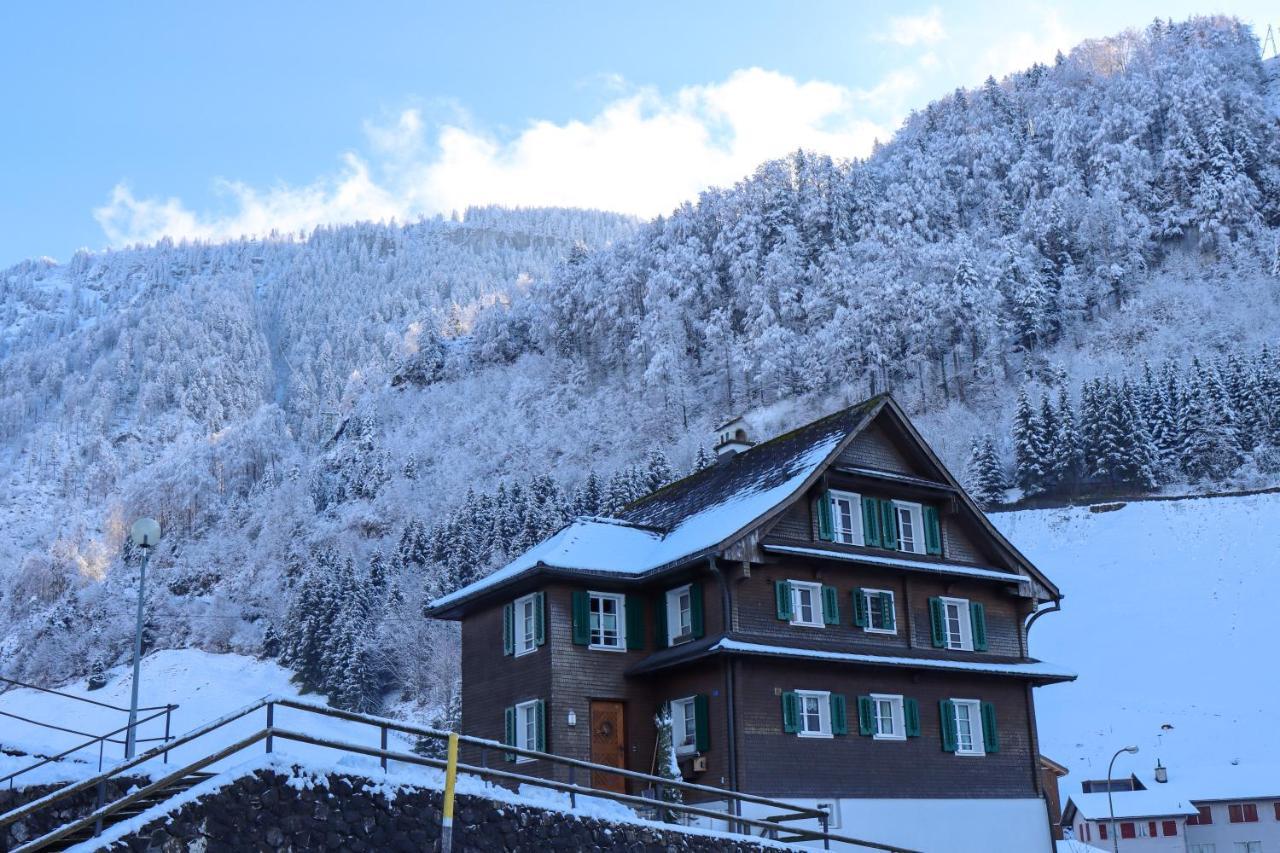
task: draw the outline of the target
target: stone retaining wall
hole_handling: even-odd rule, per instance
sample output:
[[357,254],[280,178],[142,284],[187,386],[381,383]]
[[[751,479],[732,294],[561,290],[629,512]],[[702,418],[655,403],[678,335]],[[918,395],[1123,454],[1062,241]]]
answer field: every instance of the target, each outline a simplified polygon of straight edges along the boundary
[[[429,851],[439,849],[442,793],[431,789],[385,789],[369,779],[343,775],[287,776],[273,769],[262,769],[181,807],[108,849],[156,853],[225,853],[247,851]],[[626,851],[630,853],[677,853],[711,851],[742,853],[767,849],[752,842],[622,823],[461,795],[456,800],[454,850],[490,853],[505,850]]]

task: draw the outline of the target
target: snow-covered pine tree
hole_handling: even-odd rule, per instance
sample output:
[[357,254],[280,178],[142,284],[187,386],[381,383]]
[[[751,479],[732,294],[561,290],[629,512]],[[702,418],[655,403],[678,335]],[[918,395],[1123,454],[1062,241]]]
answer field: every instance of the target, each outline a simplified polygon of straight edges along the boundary
[[[656,775],[664,779],[675,781],[683,781],[677,758],[674,740],[673,720],[669,704],[664,704],[654,719],[657,741],[655,747]],[[659,801],[666,803],[683,803],[683,794],[681,789],[663,785],[658,793]],[[675,822],[677,813],[667,809],[661,809],[659,819],[665,822]]]
[[1053,466],[1054,478],[1059,492],[1074,493],[1079,489],[1083,466],[1081,446],[1082,441],[1075,413],[1065,385],[1060,385],[1057,407],[1057,436],[1054,447]]
[[1003,503],[1008,484],[996,450],[994,436],[987,434],[980,437],[975,437],[972,443],[968,472],[970,485],[970,493],[983,509],[991,509]]
[[1020,392],[1015,412],[1013,434],[1016,478],[1016,482],[1026,495],[1035,495],[1044,491],[1045,481],[1043,446],[1039,419],[1033,410],[1025,389]]

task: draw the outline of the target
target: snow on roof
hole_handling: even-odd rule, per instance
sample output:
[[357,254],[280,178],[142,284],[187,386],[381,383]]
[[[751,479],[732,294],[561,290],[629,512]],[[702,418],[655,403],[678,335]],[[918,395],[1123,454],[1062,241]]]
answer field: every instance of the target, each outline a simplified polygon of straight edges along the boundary
[[431,603],[433,610],[453,605],[491,588],[545,567],[634,576],[652,571],[714,547],[792,496],[858,425],[880,399],[875,398],[758,445],[655,492],[624,509],[617,519],[582,518],[577,520],[491,574]]
[[1163,784],[1156,782],[1152,771],[1137,774],[1148,789],[1164,787],[1177,791],[1192,802],[1203,802],[1227,800],[1273,799],[1280,798],[1280,779],[1274,766],[1263,763],[1233,764],[1225,761],[1219,764],[1207,764],[1188,766],[1178,765],[1167,767],[1169,782]]
[[[1196,814],[1197,810],[1179,790],[1161,786],[1160,788],[1137,791],[1114,791],[1111,795],[1115,818],[1120,819],[1165,817]],[[1107,792],[1071,795],[1069,801],[1086,820],[1107,820],[1112,815]]]
[[1008,663],[973,661],[956,661],[946,659],[839,652],[753,643],[730,639],[721,639],[709,651],[720,650],[787,657],[828,660],[889,666],[905,666],[1051,679],[1074,679],[1077,675],[1069,669],[1041,661],[1018,663]]
[[1024,583],[1031,583],[1029,577],[1016,573],[984,567],[967,566],[944,562],[915,560],[800,546],[778,545],[766,543],[762,546],[767,551],[808,555],[867,564],[873,564],[913,570]]

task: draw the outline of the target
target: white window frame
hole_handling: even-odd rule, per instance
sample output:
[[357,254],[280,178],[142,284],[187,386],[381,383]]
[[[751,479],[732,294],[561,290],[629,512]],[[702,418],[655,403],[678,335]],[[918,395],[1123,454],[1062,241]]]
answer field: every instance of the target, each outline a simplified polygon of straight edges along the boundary
[[[667,632],[669,645],[691,637],[692,621],[692,606],[691,585],[686,585],[666,591]],[[681,630],[681,615],[683,611],[680,605],[680,598],[688,596],[689,605],[690,629],[687,633]]]
[[[969,599],[941,597],[943,611],[944,635],[946,642],[946,648],[950,650],[973,651],[972,613]],[[951,630],[948,609],[951,605],[957,608],[957,620],[959,628],[959,644],[953,644],[953,636]]]
[[[952,698],[953,712],[953,722],[956,733],[956,755],[980,757],[986,755],[983,729],[982,712],[982,704],[980,700]],[[960,707],[966,707],[969,712],[970,738],[971,744],[968,750],[962,747],[960,724]]]
[[[832,525],[832,541],[841,544],[861,546],[865,543],[863,526],[860,494],[841,490],[830,490],[829,495],[829,506]],[[840,513],[837,502],[842,500],[847,501],[849,505],[852,527],[846,530],[840,523]]]
[[[597,592],[588,591],[588,629],[589,649],[596,650],[623,652],[627,651],[626,631],[625,595],[620,593]],[[611,600],[616,603],[617,635],[616,645],[611,645],[595,642],[592,636],[595,632],[591,630],[591,623],[595,602],[604,600]],[[600,634],[603,638],[603,624]]]
[[[799,701],[798,726],[797,736],[807,738],[832,738],[830,711],[830,691],[820,691],[797,690],[796,693]],[[805,712],[805,699],[813,699],[817,701],[818,707],[819,729],[811,731],[806,728],[808,716]]]
[[[790,624],[796,626],[825,628],[823,615],[822,584],[817,582],[789,580],[790,585],[792,613]],[[814,621],[805,621],[801,618],[800,595],[802,589],[812,593],[812,609]]]
[[1201,842],[1199,843],[1188,843],[1188,849],[1189,853],[1216,853],[1216,845],[1211,842]]
[[[890,635],[897,635],[896,598],[894,591],[885,589],[873,589],[863,588],[864,604],[867,610],[867,626],[863,628],[864,632]],[[872,625],[875,615],[879,613],[879,606],[878,599],[881,594],[889,595],[894,614],[894,628],[877,628]]]
[[[902,695],[872,693],[870,697],[873,704],[873,718],[875,729],[873,736],[874,740],[906,741],[905,722],[904,699]],[[893,728],[893,733],[885,734],[880,731],[881,713],[880,702],[888,702],[890,706],[890,721]]]
[[[521,749],[536,750],[536,737],[537,717],[536,710],[539,700],[534,699],[515,705],[515,746]],[[528,756],[516,755],[516,763],[526,763],[537,760]],[[532,729],[534,743],[529,742],[530,729]],[[525,716],[529,716],[526,722]]]
[[[537,651],[536,629],[537,609],[537,592],[515,599],[513,607],[513,634],[514,656],[517,657]],[[531,612],[526,617],[525,610],[527,604]],[[525,647],[526,635],[528,643]]]
[[[924,539],[923,518],[923,507],[921,503],[893,500],[896,533],[897,549],[908,553],[925,554],[926,550]],[[912,533],[912,546],[910,550],[903,547],[903,527],[900,512],[906,510],[911,517]]]
[[1250,840],[1246,841],[1233,841],[1233,853],[1252,853],[1255,849],[1261,853],[1262,848],[1262,844],[1260,840]]
[[[671,700],[672,738],[676,755],[685,755],[694,754],[697,748],[696,735],[696,705],[694,696]],[[686,733],[688,733],[689,741],[685,742]],[[689,726],[692,720],[692,728]]]

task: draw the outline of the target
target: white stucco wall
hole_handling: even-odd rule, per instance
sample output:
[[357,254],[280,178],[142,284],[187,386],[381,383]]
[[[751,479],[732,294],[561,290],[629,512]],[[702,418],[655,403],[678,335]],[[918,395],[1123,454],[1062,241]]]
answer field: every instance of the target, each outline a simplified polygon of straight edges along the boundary
[[1252,802],[1257,805],[1259,821],[1255,823],[1229,823],[1228,803],[1210,803],[1214,823],[1207,826],[1187,826],[1187,844],[1212,843],[1217,847],[1215,853],[1234,853],[1234,842],[1261,841],[1263,852],[1280,851],[1280,822],[1276,818],[1274,800],[1239,800],[1240,803]]

